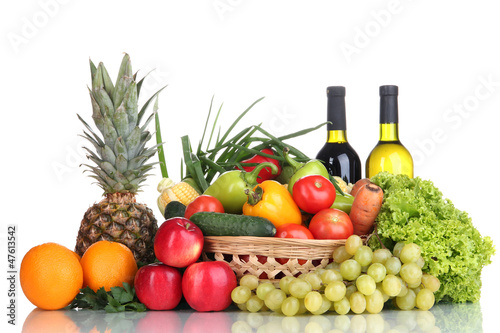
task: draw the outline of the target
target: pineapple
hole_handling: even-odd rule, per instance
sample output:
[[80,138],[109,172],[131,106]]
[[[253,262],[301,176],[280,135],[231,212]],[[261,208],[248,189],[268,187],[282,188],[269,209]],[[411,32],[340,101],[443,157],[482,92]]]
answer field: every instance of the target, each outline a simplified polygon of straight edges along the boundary
[[109,240],[119,242],[129,247],[138,262],[149,263],[154,261],[153,240],[158,227],[152,211],[145,204],[136,203],[135,196],[155,163],[145,164],[156,153],[158,145],[150,148],[144,147],[152,135],[146,129],[156,111],[156,106],[152,114],[141,127],[140,123],[149,104],[161,90],[154,94],[139,111],[138,106],[138,97],[143,79],[136,83],[136,74],[133,74],[129,55],[125,54],[120,67],[116,85],[113,84],[106,69],[101,62],[97,67],[90,61],[92,80],[92,89],[89,89],[93,110],[92,117],[97,128],[102,135],[97,135],[87,123],[78,115],[87,130],[83,136],[94,145],[94,150],[86,148],[87,156],[96,165],[85,165],[91,173],[90,177],[94,178],[104,191],[104,199],[90,207],[84,215],[77,237],[75,251],[81,256],[90,245],[100,240]]

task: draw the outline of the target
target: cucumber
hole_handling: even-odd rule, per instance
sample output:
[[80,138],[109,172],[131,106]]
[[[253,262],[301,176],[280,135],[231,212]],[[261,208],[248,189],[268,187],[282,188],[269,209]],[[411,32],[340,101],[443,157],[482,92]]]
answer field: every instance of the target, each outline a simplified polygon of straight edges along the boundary
[[184,217],[185,213],[186,207],[185,205],[178,201],[170,201],[165,208],[164,216],[166,220],[167,219],[175,217]]
[[261,217],[213,212],[198,212],[191,216],[190,220],[199,227],[205,236],[246,236],[269,237],[273,237],[276,233],[276,228],[269,220]]

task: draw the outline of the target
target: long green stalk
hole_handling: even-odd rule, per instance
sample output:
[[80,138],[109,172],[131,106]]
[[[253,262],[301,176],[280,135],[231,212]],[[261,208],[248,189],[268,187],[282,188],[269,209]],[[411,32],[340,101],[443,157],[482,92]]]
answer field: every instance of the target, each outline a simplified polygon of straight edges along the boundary
[[158,145],[158,156],[160,164],[160,168],[161,172],[163,178],[168,178],[168,174],[166,162],[165,163],[164,148],[163,146],[164,142],[162,141],[160,123],[158,112],[158,98],[156,98],[153,111],[155,115],[155,120],[156,140]]

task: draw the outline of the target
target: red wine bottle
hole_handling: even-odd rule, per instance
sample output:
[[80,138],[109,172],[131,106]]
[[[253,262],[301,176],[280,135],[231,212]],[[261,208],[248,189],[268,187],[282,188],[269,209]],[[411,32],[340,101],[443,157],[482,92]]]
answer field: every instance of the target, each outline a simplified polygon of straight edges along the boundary
[[340,177],[347,183],[354,183],[361,178],[361,174],[362,166],[358,155],[349,143],[346,134],[346,119],[345,96],[345,87],[341,86],[329,86],[327,90],[328,103],[327,104],[327,119],[330,123],[327,126],[327,140],[324,146],[317,154],[316,159],[321,160],[327,169],[330,175]]

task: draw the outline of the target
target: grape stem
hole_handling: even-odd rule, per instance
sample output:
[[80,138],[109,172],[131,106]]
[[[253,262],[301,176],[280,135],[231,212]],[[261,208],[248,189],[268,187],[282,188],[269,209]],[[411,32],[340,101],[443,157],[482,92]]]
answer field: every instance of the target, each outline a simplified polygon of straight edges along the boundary
[[375,236],[377,239],[380,245],[383,249],[387,249],[387,248],[383,243],[380,238],[377,232],[377,224],[375,224],[373,232],[369,235],[368,236],[366,240],[366,244],[368,244],[372,236]]

